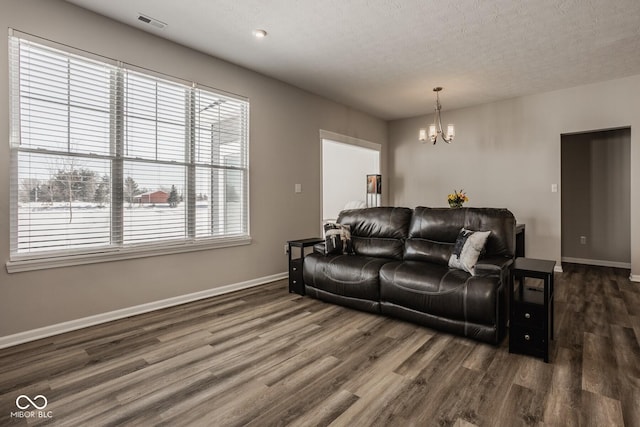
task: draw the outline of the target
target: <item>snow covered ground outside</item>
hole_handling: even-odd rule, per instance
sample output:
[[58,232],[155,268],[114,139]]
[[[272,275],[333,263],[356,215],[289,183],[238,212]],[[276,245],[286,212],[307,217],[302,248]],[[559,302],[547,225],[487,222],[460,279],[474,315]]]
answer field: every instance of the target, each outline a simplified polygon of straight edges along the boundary
[[[33,202],[18,204],[18,252],[27,252],[57,249],[78,249],[110,245],[111,211],[110,205],[99,206],[94,203],[73,202],[70,209],[69,203],[48,203]],[[160,239],[183,239],[187,237],[186,224],[187,219],[185,202],[172,209],[168,204],[124,204],[123,232],[124,244],[131,244],[148,242]],[[212,211],[209,201],[199,201],[196,205],[196,237],[206,237],[211,235],[211,221]],[[218,227],[222,228],[222,220],[218,220]]]

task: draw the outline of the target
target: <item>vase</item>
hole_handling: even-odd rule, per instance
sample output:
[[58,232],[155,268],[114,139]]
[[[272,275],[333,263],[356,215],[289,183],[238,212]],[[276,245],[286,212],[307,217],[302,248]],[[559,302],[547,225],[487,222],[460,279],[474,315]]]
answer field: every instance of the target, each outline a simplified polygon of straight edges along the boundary
[[457,201],[449,201],[449,204],[450,208],[461,208],[463,204],[463,202]]

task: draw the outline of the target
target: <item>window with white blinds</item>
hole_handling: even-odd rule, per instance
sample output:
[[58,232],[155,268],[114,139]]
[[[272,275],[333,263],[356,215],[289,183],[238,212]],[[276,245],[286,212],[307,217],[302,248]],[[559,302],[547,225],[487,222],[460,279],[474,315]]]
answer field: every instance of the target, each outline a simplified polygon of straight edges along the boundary
[[101,61],[11,35],[10,44],[12,186],[11,191],[11,261],[83,255],[143,251],[153,247],[171,247],[243,241],[249,238],[248,215],[248,137],[249,103],[245,99],[158,77],[106,59]]

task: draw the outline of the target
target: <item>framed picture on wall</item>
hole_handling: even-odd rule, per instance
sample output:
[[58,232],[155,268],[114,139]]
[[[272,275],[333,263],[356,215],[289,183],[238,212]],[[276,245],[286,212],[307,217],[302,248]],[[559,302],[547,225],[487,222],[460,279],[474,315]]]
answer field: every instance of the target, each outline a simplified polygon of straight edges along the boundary
[[381,194],[381,175],[377,174],[372,174],[374,175],[367,175],[367,194]]

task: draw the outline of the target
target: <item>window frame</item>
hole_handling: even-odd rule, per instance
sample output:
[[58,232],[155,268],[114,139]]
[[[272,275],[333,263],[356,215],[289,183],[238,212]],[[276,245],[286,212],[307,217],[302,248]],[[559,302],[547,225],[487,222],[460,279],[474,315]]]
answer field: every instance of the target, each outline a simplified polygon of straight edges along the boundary
[[[5,263],[8,273],[130,259],[212,249],[250,244],[252,240],[250,233],[250,158],[250,103],[247,97],[198,84],[60,44],[14,30],[9,30],[10,136],[10,259]],[[185,122],[186,136],[184,142],[185,160],[179,163],[163,161],[150,162],[157,166],[175,164],[185,168],[185,217],[184,221],[185,237],[173,240],[166,238],[144,243],[123,243],[124,215],[113,217],[114,209],[122,212],[124,205],[124,189],[122,185],[118,197],[122,200],[110,203],[109,208],[112,212],[109,222],[111,242],[107,245],[69,250],[64,248],[52,250],[20,253],[17,246],[19,193],[19,153],[25,152],[49,154],[46,150],[21,147],[20,88],[21,73],[13,62],[20,60],[12,57],[14,51],[13,44],[24,41],[60,51],[67,55],[100,62],[116,69],[119,80],[123,81],[127,73],[136,73],[154,79],[177,84],[185,88],[185,102],[193,107],[200,94],[219,96],[239,102],[241,117],[240,148],[240,166],[230,168],[242,174],[241,188],[242,194],[238,216],[240,231],[233,234],[214,235],[213,229],[203,236],[198,237],[196,227],[195,195],[198,187],[196,179],[197,171],[202,165],[197,162],[194,153],[196,134],[196,120],[194,108],[185,109]],[[110,178],[112,187],[125,180],[124,166],[127,161],[133,163],[135,159],[112,153],[108,156],[97,156],[108,159],[112,173]],[[123,107],[126,103],[126,99],[116,96],[119,101],[113,102],[114,96],[110,91],[110,109],[109,120],[124,121],[126,114]],[[126,142],[121,130],[119,135],[110,135],[111,144],[123,146]],[[212,163],[204,167],[226,171],[227,165]],[[114,224],[119,221],[120,232],[114,244]],[[225,204],[221,211],[226,213],[229,207]],[[84,158],[97,157],[88,153]],[[113,170],[120,172],[117,176],[113,174]]]

